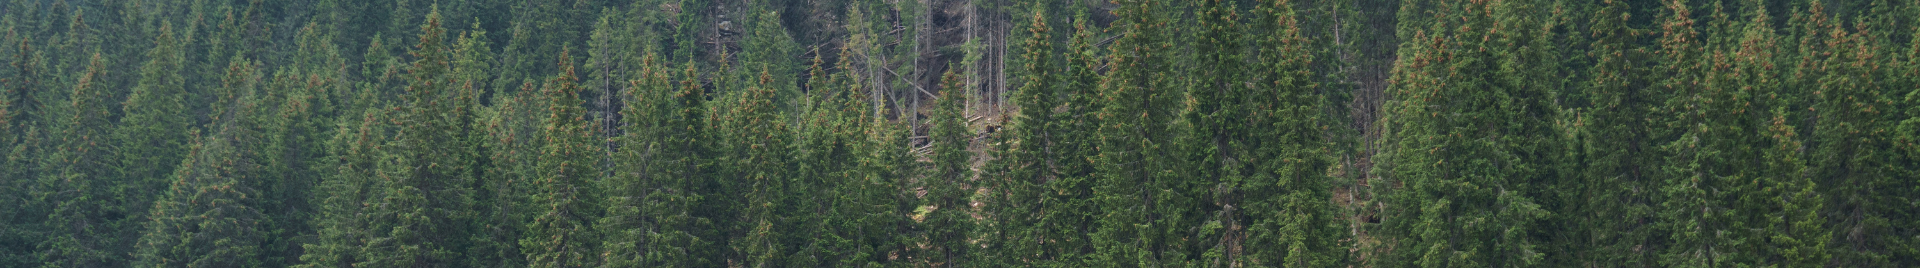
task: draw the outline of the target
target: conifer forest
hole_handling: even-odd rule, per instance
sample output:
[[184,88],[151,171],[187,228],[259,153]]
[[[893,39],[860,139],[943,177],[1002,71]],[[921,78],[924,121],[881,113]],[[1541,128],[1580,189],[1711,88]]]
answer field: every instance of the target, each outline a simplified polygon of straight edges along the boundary
[[1920,267],[1920,0],[0,0],[0,267],[1208,267]]

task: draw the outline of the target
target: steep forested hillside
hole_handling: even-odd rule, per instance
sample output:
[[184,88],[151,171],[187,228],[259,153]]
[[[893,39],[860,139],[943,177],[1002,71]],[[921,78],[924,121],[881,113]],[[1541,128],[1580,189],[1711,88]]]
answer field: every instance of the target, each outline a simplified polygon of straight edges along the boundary
[[0,166],[0,267],[1920,267],[1920,0],[109,0],[0,0]]

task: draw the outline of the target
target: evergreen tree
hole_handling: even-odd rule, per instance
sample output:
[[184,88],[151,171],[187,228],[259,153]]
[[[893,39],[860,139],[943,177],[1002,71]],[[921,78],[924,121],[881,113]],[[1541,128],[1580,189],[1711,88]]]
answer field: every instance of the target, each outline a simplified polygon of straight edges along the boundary
[[1579,155],[1582,170],[1579,191],[1573,195],[1578,203],[1568,204],[1562,218],[1566,229],[1573,232],[1563,245],[1586,251],[1570,251],[1565,260],[1582,265],[1616,264],[1641,267],[1658,266],[1644,248],[1652,247],[1657,240],[1650,225],[1658,196],[1652,190],[1657,189],[1654,141],[1648,121],[1658,101],[1655,90],[1641,89],[1649,84],[1647,77],[1652,73],[1643,71],[1650,52],[1638,47],[1641,30],[1626,25],[1633,7],[1625,1],[1607,1],[1592,18],[1590,31],[1594,39],[1588,54],[1595,62],[1588,72],[1584,90],[1591,98],[1589,107],[1576,113],[1573,125],[1576,144],[1572,146]]
[[303,245],[300,267],[316,268],[339,267],[350,267],[364,259],[361,254],[367,240],[379,234],[370,229],[370,219],[362,217],[372,210],[369,206],[385,194],[378,187],[379,174],[375,170],[389,159],[384,144],[388,138],[386,125],[387,115],[380,109],[366,109],[344,115],[326,146],[331,155],[322,161],[319,168],[325,174],[316,187],[315,194],[311,199],[317,214],[312,223],[316,231],[314,241]]
[[42,240],[39,217],[46,215],[44,206],[33,198],[31,189],[37,182],[39,166],[36,158],[46,139],[42,133],[46,125],[39,117],[46,110],[38,99],[48,93],[37,83],[44,79],[39,72],[40,67],[31,55],[33,53],[26,36],[18,43],[10,42],[0,43],[14,48],[8,60],[12,77],[0,81],[0,118],[0,157],[0,192],[0,201],[18,205],[14,208],[0,213],[0,265],[26,267],[37,266],[38,259],[33,255],[35,244]]
[[[914,222],[910,217],[917,205],[910,192],[908,180],[918,175],[910,141],[912,136],[909,128],[898,122],[891,122],[884,116],[885,100],[868,99],[857,113],[870,116],[859,116],[866,121],[858,131],[864,139],[859,144],[851,181],[841,184],[842,188],[838,192],[850,199],[836,224],[845,228],[842,238],[854,243],[839,249],[843,251],[839,267],[886,267],[910,263],[905,259],[899,257],[905,253],[911,241],[906,233]],[[852,61],[841,58],[837,85],[854,94],[868,92],[865,88],[866,83],[856,70]],[[847,46],[843,48],[840,55],[851,55]]]
[[[155,39],[156,46],[148,52],[149,60],[141,69],[141,78],[123,107],[123,116],[115,132],[118,143],[120,173],[124,181],[115,186],[112,192],[130,210],[153,207],[153,197],[160,197],[153,189],[162,189],[168,176],[179,163],[184,155],[190,123],[185,105],[183,80],[180,74],[184,61],[169,24],[162,26],[160,35]],[[144,222],[143,217],[129,217],[129,221]]]
[[542,92],[548,98],[549,112],[542,138],[546,142],[539,160],[538,178],[530,182],[539,185],[531,201],[535,205],[533,218],[527,236],[521,240],[522,251],[527,255],[529,265],[536,267],[579,267],[596,266],[599,242],[596,234],[591,233],[591,224],[605,208],[599,206],[598,191],[591,187],[593,181],[600,179],[598,143],[593,133],[588,130],[591,126],[584,113],[568,51],[563,50],[560,57],[561,74],[546,85]]
[[794,60],[801,52],[793,37],[788,32],[786,27],[782,25],[780,12],[774,9],[784,4],[769,0],[750,0],[746,26],[747,36],[741,45],[744,52],[741,58],[743,63],[752,63],[765,64],[773,80],[771,84],[775,86],[780,97],[776,103],[785,107],[787,111],[796,111],[797,101],[802,99],[796,87],[795,79],[804,63]]
[[1055,267],[1072,267],[1084,265],[1096,250],[1089,230],[1095,230],[1097,217],[1100,213],[1094,189],[1098,179],[1095,162],[1098,154],[1099,137],[1097,131],[1101,123],[1098,113],[1103,102],[1098,96],[1097,85],[1102,76],[1096,71],[1103,63],[1094,44],[1095,39],[1090,19],[1083,10],[1073,19],[1075,32],[1071,37],[1060,81],[1061,90],[1065,98],[1061,112],[1054,116],[1059,119],[1058,148],[1054,151],[1058,156],[1058,178],[1047,182],[1044,187],[1048,193],[1040,203],[1044,229],[1039,231],[1046,239],[1041,242],[1057,262]]
[[1230,175],[1226,178],[1243,180],[1227,182],[1239,186],[1228,189],[1221,214],[1233,215],[1233,225],[1245,225],[1244,257],[1227,255],[1221,257],[1240,263],[1295,267],[1320,267],[1337,266],[1346,254],[1342,240],[1347,240],[1336,221],[1327,169],[1331,164],[1328,142],[1322,131],[1324,96],[1317,93],[1310,68],[1312,60],[1291,3],[1287,1],[1262,2],[1256,10],[1261,20],[1257,27],[1271,32],[1252,35],[1268,37],[1258,41],[1260,57],[1254,62],[1256,79],[1244,93],[1232,95],[1234,100],[1245,100],[1227,116],[1248,122],[1242,136],[1230,139],[1225,147],[1245,150],[1230,155]]
[[1375,161],[1385,161],[1377,167],[1398,187],[1387,193],[1382,226],[1390,238],[1396,240],[1384,263],[1430,267],[1459,266],[1538,266],[1544,257],[1534,233],[1541,220],[1549,216],[1531,187],[1553,176],[1552,150],[1557,133],[1549,122],[1556,111],[1547,98],[1552,90],[1535,83],[1547,77],[1531,71],[1547,60],[1538,53],[1545,33],[1538,28],[1500,29],[1494,25],[1533,25],[1527,17],[1533,7],[1525,0],[1496,3],[1452,2],[1438,12],[1462,15],[1459,19],[1447,17],[1430,32],[1418,32],[1401,51],[1403,61],[1395,66],[1395,83],[1388,93],[1396,96],[1387,105],[1388,150]]
[[[1885,94],[1887,80],[1899,79],[1873,70],[1891,62],[1882,52],[1883,36],[1874,32],[1883,30],[1860,26],[1860,31],[1850,33],[1837,22],[1820,30],[1828,51],[1813,68],[1824,71],[1813,86],[1812,111],[1817,122],[1807,143],[1811,149],[1806,158],[1808,175],[1797,179],[1814,179],[1798,183],[1804,187],[1815,187],[1828,202],[1819,216],[1810,220],[1830,222],[1828,231],[1835,241],[1791,241],[1800,244],[1815,245],[1828,242],[1835,264],[1846,266],[1888,266],[1886,236],[1844,235],[1850,233],[1871,234],[1892,233],[1888,216],[1877,208],[1881,197],[1890,195],[1896,187],[1892,182],[1898,172],[1894,170],[1891,133],[1895,123],[1886,121],[1894,103]],[[1794,252],[1789,255],[1819,256],[1812,252]],[[1810,12],[1821,12],[1816,1]],[[1787,265],[1807,265],[1789,261]],[[1788,229],[1805,233],[1810,230]]]
[[763,68],[758,82],[732,98],[738,102],[719,120],[722,126],[717,131],[730,146],[733,167],[728,172],[733,179],[720,187],[732,187],[741,199],[734,207],[741,222],[734,228],[735,236],[728,242],[739,257],[735,262],[748,266],[761,267],[780,266],[791,249],[783,238],[800,233],[784,222],[793,218],[793,213],[804,213],[792,209],[794,205],[790,200],[789,191],[796,182],[789,174],[791,152],[787,150],[789,145],[790,133],[785,121],[779,118],[776,94],[770,75]]
[[265,217],[259,208],[251,206],[262,195],[244,181],[252,179],[246,175],[259,166],[235,145],[245,133],[230,121],[220,126],[220,133],[201,140],[195,132],[195,142],[175,173],[169,190],[153,207],[147,229],[140,242],[137,265],[143,267],[244,267],[261,265],[261,243],[266,233],[260,224]]
[[462,121],[471,110],[459,97],[455,82],[449,75],[449,50],[443,42],[445,34],[436,11],[429,14],[421,28],[420,43],[411,54],[417,59],[408,70],[411,78],[395,124],[399,127],[393,150],[398,158],[386,184],[386,193],[371,212],[376,237],[368,239],[365,258],[355,266],[393,267],[434,267],[455,265],[468,242],[464,227],[473,217],[471,207],[472,153],[467,136],[469,126]]
[[[1920,90],[1915,90],[1916,86],[1920,86],[1920,36],[1909,36],[1910,43],[1903,53],[1896,55],[1901,58],[1895,65],[1882,69],[1895,73],[1889,84],[1890,94],[1901,95],[1895,112],[1888,113],[1897,116],[1906,116],[1897,123],[1893,140],[1897,161],[1891,166],[1900,171],[1885,189],[1889,192],[1880,204],[1888,214],[1889,226],[1895,227],[1883,236],[1887,241],[1889,252],[1889,262],[1901,264],[1920,263],[1920,210],[1915,209],[1920,203],[1920,172]],[[1920,14],[1920,7],[1909,6],[1909,15]],[[1909,90],[1906,94],[1899,93],[1901,89]]]
[[1052,54],[1054,50],[1043,8],[1037,7],[1026,30],[1030,33],[1023,45],[1025,70],[1021,78],[1024,83],[1014,96],[1014,105],[1021,108],[1012,114],[1005,130],[996,134],[993,158],[986,176],[994,193],[985,205],[996,220],[986,236],[994,239],[988,242],[994,248],[983,257],[997,265],[1009,266],[1049,264],[1054,255],[1044,251],[1044,241],[1049,238],[1043,233],[1044,223],[1050,223],[1040,214],[1044,196],[1049,192],[1041,187],[1057,177],[1056,166],[1063,161],[1056,157],[1059,121],[1055,118],[1055,109],[1060,106],[1055,60]]
[[842,228],[846,218],[857,214],[858,209],[841,209],[857,204],[857,196],[849,184],[858,183],[857,161],[851,161],[859,155],[859,130],[864,129],[868,107],[864,105],[865,97],[862,92],[843,86],[842,77],[828,75],[824,69],[824,60],[817,55],[808,71],[807,94],[800,104],[800,116],[794,116],[797,134],[792,144],[795,181],[805,188],[789,189],[794,199],[796,218],[789,220],[802,231],[788,235],[788,239],[799,249],[791,254],[787,265],[799,267],[843,263],[840,259],[859,234]]
[[102,83],[97,83],[96,79],[108,75],[104,72],[105,61],[96,53],[90,61],[86,71],[76,82],[71,94],[70,113],[62,122],[57,139],[59,144],[41,165],[47,170],[32,197],[50,207],[44,226],[49,228],[46,241],[41,241],[36,251],[40,252],[44,267],[100,267],[125,265],[120,253],[131,252],[116,250],[121,243],[118,238],[116,215],[124,215],[126,208],[107,203],[114,199],[115,177],[112,166],[117,160],[110,148],[100,144],[111,144],[112,119],[110,94]]
[[920,254],[919,259],[925,262],[927,266],[950,267],[961,267],[972,266],[973,260],[966,259],[974,246],[969,235],[973,229],[970,183],[974,176],[972,169],[974,154],[970,147],[974,137],[962,112],[962,105],[965,101],[964,87],[958,73],[951,71],[944,76],[941,90],[942,96],[937,100],[931,119],[929,143],[932,147],[928,155],[932,162],[920,184],[923,203],[915,212],[915,220],[919,222],[927,251]]
[[1827,237],[1805,222],[1824,200],[1813,194],[1803,172],[1805,165],[1798,160],[1799,145],[1792,126],[1785,124],[1790,116],[1787,111],[1790,96],[1782,94],[1781,70],[1772,68],[1775,36],[1764,7],[1754,6],[1752,20],[1742,25],[1737,45],[1706,59],[1713,70],[1700,78],[1697,85],[1675,92],[1667,106],[1681,117],[1670,125],[1680,131],[1678,139],[1664,146],[1672,166],[1667,167],[1666,200],[1662,205],[1662,219],[1668,226],[1670,246],[1663,255],[1662,265],[1681,267],[1825,263],[1822,245]]
[[693,218],[699,195],[692,186],[699,181],[702,159],[697,157],[710,155],[701,138],[705,127],[702,103],[705,97],[697,87],[683,92],[673,86],[671,70],[655,63],[651,53],[642,60],[639,80],[632,81],[623,97],[627,106],[623,111],[624,135],[619,138],[621,149],[615,155],[615,175],[606,181],[607,214],[595,227],[605,231],[607,237],[602,246],[605,267],[699,267],[711,261],[701,259],[711,257],[690,253],[711,254],[697,251],[710,242],[694,235],[710,224],[702,218]]
[[[1253,170],[1240,168],[1239,164],[1259,161],[1237,150],[1238,146],[1252,142],[1249,132],[1265,128],[1234,121],[1248,119],[1250,107],[1241,94],[1253,93],[1246,89],[1248,80],[1243,70],[1246,64],[1243,52],[1242,27],[1233,3],[1216,0],[1196,2],[1201,12],[1198,17],[1200,30],[1194,42],[1198,65],[1185,76],[1192,86],[1186,96],[1187,106],[1181,113],[1182,120],[1189,128],[1180,146],[1189,161],[1187,171],[1192,187],[1179,190],[1196,197],[1198,208],[1192,216],[1205,223],[1191,243],[1193,248],[1206,250],[1201,257],[1205,263],[1232,263],[1245,238],[1232,231],[1246,229],[1241,212],[1228,209],[1246,207],[1241,191],[1248,175],[1239,172]],[[1263,11],[1270,7],[1262,2]],[[1233,159],[1245,162],[1230,163]]]
[[537,86],[524,82],[517,90],[498,92],[482,121],[486,128],[485,147],[487,165],[482,179],[486,195],[476,196],[481,214],[490,218],[476,227],[483,235],[471,252],[481,252],[491,259],[474,260],[481,265],[497,267],[524,267],[526,259],[519,244],[529,230],[526,223],[530,222],[536,207],[529,197],[537,188],[529,183],[538,177],[538,160],[546,142],[541,137],[542,119],[548,103],[540,98]]
[[1089,238],[1096,250],[1090,261],[1130,266],[1163,266],[1184,265],[1191,257],[1183,241],[1192,219],[1186,219],[1192,198],[1176,170],[1173,137],[1181,131],[1173,124],[1174,98],[1182,93],[1175,90],[1167,35],[1163,30],[1167,20],[1160,10],[1167,7],[1157,0],[1125,1],[1115,13],[1120,19],[1122,33],[1112,46],[1108,62],[1113,68],[1099,83],[1101,103],[1098,132],[1098,155],[1094,161],[1098,176],[1092,188],[1099,216]]

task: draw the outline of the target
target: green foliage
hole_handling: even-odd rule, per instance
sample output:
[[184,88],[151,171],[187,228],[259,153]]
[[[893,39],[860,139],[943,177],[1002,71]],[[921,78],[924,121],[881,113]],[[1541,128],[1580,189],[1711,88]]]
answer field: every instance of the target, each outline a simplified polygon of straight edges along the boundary
[[1344,266],[1905,267],[1920,263],[1920,145],[1920,43],[1914,38],[1920,6],[1908,0],[1695,1],[1166,0],[1085,1],[675,0],[592,1],[426,0],[208,1],[200,0],[0,1],[0,185],[0,252],[0,267],[584,267],[1340,267]]
[[1428,31],[1419,31],[1401,51],[1403,60],[1396,65],[1390,94],[1397,97],[1386,104],[1387,152],[1375,160],[1394,186],[1389,186],[1380,230],[1393,240],[1393,251],[1381,261],[1392,264],[1428,267],[1469,266],[1539,266],[1546,256],[1540,247],[1547,243],[1533,234],[1551,212],[1542,207],[1538,185],[1553,178],[1556,163],[1551,150],[1559,144],[1556,126],[1551,123],[1558,110],[1547,99],[1553,91],[1537,82],[1546,78],[1540,64],[1551,61],[1538,51],[1546,33],[1539,28],[1485,31],[1498,25],[1535,25],[1525,15],[1534,7],[1530,1],[1510,1],[1497,3],[1453,2],[1436,12],[1461,15],[1460,19],[1448,18]]
[[450,266],[458,263],[460,253],[465,250],[467,225],[472,220],[471,195],[472,171],[468,170],[475,158],[468,143],[471,108],[461,98],[448,66],[450,51],[443,41],[446,36],[437,13],[430,13],[422,27],[419,44],[411,54],[417,59],[408,71],[411,76],[404,100],[395,119],[398,132],[392,145],[396,151],[394,165],[382,166],[385,192],[372,206],[370,229],[374,230],[363,251],[367,254],[356,266],[390,267],[427,267]]
[[546,143],[541,152],[537,177],[529,182],[539,186],[530,201],[536,208],[527,236],[520,241],[523,253],[531,267],[575,267],[594,266],[598,261],[599,236],[592,232],[591,223],[597,220],[604,207],[599,206],[599,191],[593,187],[593,181],[600,179],[601,174],[597,169],[600,165],[594,157],[600,155],[597,138],[588,130],[590,126],[578,96],[579,89],[567,50],[561,53],[561,75],[550,81],[542,90],[549,103],[549,113],[542,136]]
[[1653,149],[1655,137],[1648,120],[1660,102],[1657,90],[1642,88],[1654,82],[1647,79],[1655,72],[1645,71],[1654,54],[1639,44],[1644,31],[1627,25],[1632,7],[1624,1],[1606,2],[1592,18],[1590,31],[1594,41],[1588,54],[1595,62],[1586,76],[1591,78],[1582,87],[1590,99],[1590,106],[1576,111],[1572,124],[1569,153],[1582,160],[1577,166],[1582,171],[1578,190],[1569,194],[1577,203],[1567,204],[1567,211],[1588,211],[1582,214],[1564,215],[1564,228],[1570,231],[1565,246],[1595,249],[1568,255],[1562,260],[1582,265],[1619,264],[1645,267],[1658,265],[1645,249],[1658,241],[1652,221],[1659,196],[1650,190],[1661,187],[1657,180],[1658,156]]
[[920,242],[928,249],[919,256],[926,266],[968,266],[976,260],[968,260],[974,246],[970,235],[975,225],[970,219],[974,209],[971,205],[974,177],[973,166],[975,153],[970,149],[974,138],[962,106],[965,101],[965,87],[958,73],[949,71],[942,80],[942,95],[937,101],[931,116],[930,151],[927,156],[931,160],[920,183],[920,191],[924,191],[923,204],[915,210],[914,216],[923,237]]
[[1055,112],[1061,102],[1054,50],[1044,11],[1036,10],[1026,30],[1030,33],[1023,45],[1025,68],[1022,85],[1013,98],[1014,105],[1022,108],[1011,115],[1004,131],[997,133],[992,154],[993,159],[983,177],[991,192],[982,201],[988,209],[983,213],[995,218],[986,229],[991,230],[983,235],[991,247],[982,256],[982,262],[1008,266],[1057,264],[1058,253],[1046,250],[1051,243],[1043,242],[1053,238],[1046,231],[1051,222],[1045,216],[1042,204],[1046,204],[1049,191],[1041,187],[1058,178],[1056,167],[1065,160],[1051,153],[1059,148],[1059,128],[1064,125]]
[[[1337,208],[1332,206],[1331,178],[1327,171],[1332,162],[1328,140],[1322,135],[1324,96],[1318,94],[1309,68],[1312,61],[1295,14],[1287,1],[1270,1],[1257,8],[1262,21],[1254,28],[1269,30],[1260,41],[1260,57],[1254,61],[1256,82],[1243,93],[1233,95],[1244,102],[1226,118],[1244,118],[1249,126],[1240,137],[1229,141],[1227,148],[1247,148],[1228,159],[1240,159],[1228,174],[1243,174],[1240,181],[1228,181],[1240,185],[1224,199],[1243,203],[1239,207],[1223,206],[1224,214],[1242,214],[1232,223],[1248,225],[1245,256],[1233,261],[1251,264],[1296,267],[1323,267],[1336,266],[1346,259],[1344,240],[1352,239],[1342,233],[1336,220]],[[1223,256],[1231,260],[1238,256]]]
[[258,190],[246,184],[247,174],[260,166],[236,146],[246,132],[229,123],[222,126],[219,133],[200,140],[196,131],[194,144],[176,172],[166,196],[156,202],[139,246],[139,254],[135,265],[143,267],[241,267],[261,265],[261,242],[265,237],[262,224],[264,216],[259,208],[253,206],[261,196]]
[[79,77],[71,94],[70,116],[64,118],[57,136],[57,146],[41,164],[46,171],[32,194],[34,199],[48,206],[49,211],[43,224],[49,228],[46,240],[40,242],[37,250],[46,267],[83,267],[123,265],[122,255],[113,253],[124,243],[119,235],[123,223],[117,215],[127,215],[129,208],[112,202],[118,182],[111,166],[118,159],[103,144],[111,144],[112,122],[110,108],[112,104],[103,85],[95,80],[104,77],[104,60],[96,53],[87,67],[87,72]]
[[741,199],[727,203],[739,221],[730,226],[723,225],[729,232],[727,247],[739,258],[731,261],[749,266],[780,266],[793,249],[782,238],[800,233],[796,226],[784,224],[797,214],[809,212],[793,210],[789,188],[796,181],[790,176],[791,154],[786,145],[791,141],[791,133],[786,124],[779,116],[770,75],[763,69],[758,82],[729,99],[737,102],[715,119],[717,140],[727,143],[718,147],[726,151],[716,173],[726,176],[719,185],[722,195]]

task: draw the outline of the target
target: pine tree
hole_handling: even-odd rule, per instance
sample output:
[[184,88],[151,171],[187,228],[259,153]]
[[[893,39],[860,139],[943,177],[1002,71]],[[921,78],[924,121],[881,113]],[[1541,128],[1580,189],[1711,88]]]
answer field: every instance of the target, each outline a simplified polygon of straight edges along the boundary
[[598,191],[592,187],[592,182],[600,178],[598,143],[583,109],[569,51],[563,50],[559,58],[561,74],[546,85],[542,93],[547,96],[549,112],[542,138],[546,142],[539,160],[539,176],[531,182],[539,186],[532,198],[535,213],[526,238],[521,239],[521,247],[532,267],[580,267],[595,266],[598,261],[598,236],[592,233],[591,225],[605,208],[599,206]]
[[153,207],[147,229],[140,242],[136,265],[143,267],[241,267],[261,265],[261,245],[267,233],[261,226],[264,216],[260,209],[252,206],[263,195],[244,181],[252,179],[246,175],[260,166],[237,148],[245,131],[237,128],[235,123],[227,122],[220,127],[220,133],[200,139],[196,131],[193,145],[175,173],[169,190]]
[[460,98],[448,66],[450,51],[443,42],[445,35],[437,12],[429,14],[422,28],[419,45],[410,53],[416,60],[408,70],[411,80],[406,90],[405,104],[400,107],[395,123],[400,128],[393,147],[398,158],[386,183],[387,191],[371,213],[376,237],[368,239],[365,259],[355,266],[394,267],[433,267],[456,265],[467,244],[466,225],[472,218],[471,197],[472,172],[468,170],[474,160],[467,136],[469,126],[462,120],[470,109]]

